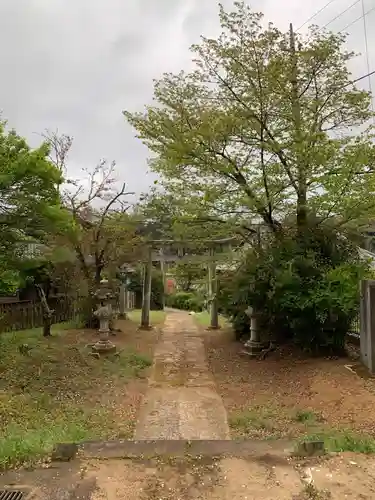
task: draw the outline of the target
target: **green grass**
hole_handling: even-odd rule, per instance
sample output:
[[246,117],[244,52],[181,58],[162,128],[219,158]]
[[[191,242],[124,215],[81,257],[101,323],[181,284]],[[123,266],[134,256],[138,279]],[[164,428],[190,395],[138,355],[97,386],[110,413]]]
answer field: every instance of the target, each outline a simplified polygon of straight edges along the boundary
[[[32,461],[50,451],[57,442],[73,442],[92,439],[108,439],[117,437],[130,438],[129,432],[132,422],[121,420],[114,410],[121,398],[121,392],[127,379],[142,376],[144,368],[151,365],[151,359],[144,355],[129,349],[121,351],[118,356],[113,355],[98,360],[88,355],[89,351],[86,347],[87,337],[77,332],[78,338],[67,331],[71,325],[66,323],[53,326],[53,337],[43,338],[41,328],[0,334],[0,470],[27,461]],[[20,353],[19,346],[26,343],[31,348],[27,355]],[[116,390],[121,390],[118,396]]]
[[292,412],[285,408],[261,406],[255,406],[244,411],[238,412],[229,416],[229,424],[236,437],[262,439],[271,439],[286,438],[298,441],[323,441],[327,452],[342,452],[347,451],[370,454],[375,453],[375,437],[365,434],[346,429],[339,429],[331,427],[322,419],[321,415],[310,410],[299,409]]
[[[165,311],[160,310],[158,311],[150,311],[150,321],[151,325],[156,325],[164,323],[166,315]],[[130,320],[139,324],[140,324],[141,320],[141,310],[132,310],[127,313]]]
[[343,452],[348,451],[358,453],[371,454],[375,453],[375,438],[366,434],[362,434],[349,430],[345,430],[325,429],[320,432],[305,435],[301,438],[305,441],[323,441],[328,452]]
[[73,404],[67,405],[54,403],[46,398],[42,401],[33,395],[23,401],[18,398],[5,400],[6,408],[0,408],[0,414],[7,411],[11,412],[18,408],[22,417],[22,423],[18,418],[14,417],[15,422],[1,427],[2,436],[0,440],[0,469],[18,465],[27,461],[33,461],[51,451],[57,442],[76,442],[98,438],[103,432],[102,430],[106,422],[107,412],[90,411],[81,411],[79,406]]
[[280,433],[277,428],[277,411],[275,408],[267,407],[259,407],[261,406],[242,411],[237,413],[229,417],[229,423],[230,427],[244,437],[278,438]]
[[309,410],[297,410],[293,418],[296,422],[305,423],[314,423],[322,419],[321,418],[321,417],[313,412]]
[[[197,313],[193,316],[201,326],[208,327],[210,324],[210,313],[206,311],[202,311]],[[228,323],[225,317],[219,315],[219,325],[222,327],[228,326]]]

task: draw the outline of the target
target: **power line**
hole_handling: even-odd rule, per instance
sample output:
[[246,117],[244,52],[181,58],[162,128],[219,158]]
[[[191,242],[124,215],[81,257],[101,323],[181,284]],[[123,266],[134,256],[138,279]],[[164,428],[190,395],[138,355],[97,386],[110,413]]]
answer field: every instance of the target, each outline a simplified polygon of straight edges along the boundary
[[[366,12],[365,13],[364,6],[364,0],[355,0],[354,2],[328,22],[324,26],[320,28],[320,30],[325,28],[331,24],[358,4],[361,3],[362,7],[362,15],[350,23],[338,32],[340,33],[344,31],[348,28],[362,19],[363,19],[365,46],[366,60],[367,72],[366,74],[351,81],[346,84],[345,86],[356,83],[368,77],[370,95],[372,93],[371,76],[375,74],[375,69],[374,71],[370,71],[369,53],[368,46],[367,25],[366,20],[367,15],[374,11],[375,7],[373,7]],[[330,0],[330,1],[303,23],[296,31],[298,31],[309,22],[313,19],[330,5],[335,0]],[[372,110],[374,113],[374,103],[372,98],[371,103]]]
[[303,23],[296,31],[298,31],[304,26],[318,15],[324,10],[332,3],[336,0],[331,0],[327,3],[319,10]]
[[[373,7],[366,12],[360,16],[358,18],[347,25],[342,29],[338,32],[341,33],[345,31],[345,30],[353,25],[359,21],[364,18],[370,13],[375,10],[375,7]],[[366,37],[367,39],[367,34]]]
[[358,78],[347,83],[345,86],[347,86],[351,84],[357,83],[357,82],[362,80],[368,77],[370,78],[371,76],[375,74],[375,70],[372,71]]
[[321,28],[319,29],[323,29],[325,28],[338,19],[344,14],[350,10],[356,5],[362,1],[360,0],[356,0],[356,1],[352,3],[349,7],[342,11],[335,17],[332,19]]
[[[365,49],[366,59],[367,70],[369,74],[370,72],[369,54],[368,45],[367,28],[366,19],[366,15],[364,7],[364,0],[362,0],[362,14],[363,16],[364,34]],[[372,89],[371,78],[369,75],[368,79],[369,89],[371,96],[371,106],[373,113],[374,111],[374,106],[372,94]]]

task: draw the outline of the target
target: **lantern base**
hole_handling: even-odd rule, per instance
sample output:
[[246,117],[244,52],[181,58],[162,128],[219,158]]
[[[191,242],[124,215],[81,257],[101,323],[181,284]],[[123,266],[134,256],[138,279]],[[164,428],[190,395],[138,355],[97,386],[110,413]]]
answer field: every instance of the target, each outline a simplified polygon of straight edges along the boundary
[[116,350],[116,345],[109,341],[99,340],[99,341],[95,343],[92,347],[92,351],[95,353],[102,354],[107,354],[114,353]]
[[267,348],[267,343],[258,341],[250,340],[244,344],[244,348],[242,351],[242,353],[250,357],[259,357],[263,350]]

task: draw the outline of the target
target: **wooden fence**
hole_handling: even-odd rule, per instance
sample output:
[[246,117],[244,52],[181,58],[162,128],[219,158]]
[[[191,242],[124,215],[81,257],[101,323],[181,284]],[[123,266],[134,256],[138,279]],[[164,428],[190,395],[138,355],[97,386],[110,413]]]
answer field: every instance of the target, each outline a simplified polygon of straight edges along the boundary
[[[3,332],[23,330],[41,327],[43,326],[43,311],[41,303],[30,301],[20,301],[17,299],[6,299],[8,300],[0,303],[0,333]],[[82,304],[82,299],[62,296],[63,297],[54,297],[48,300],[49,306],[54,311],[52,321],[53,324],[70,321],[75,321],[81,319],[82,311],[80,304]],[[127,310],[135,309],[136,297],[134,292],[128,292],[127,301]]]
[[[29,301],[16,301],[12,302],[0,303],[0,332],[15,331],[35,328],[43,326],[43,310],[40,303]],[[71,298],[62,297],[49,300],[50,307],[54,310],[53,317],[53,323],[57,323],[76,320],[79,318],[81,310],[78,306],[78,301]]]

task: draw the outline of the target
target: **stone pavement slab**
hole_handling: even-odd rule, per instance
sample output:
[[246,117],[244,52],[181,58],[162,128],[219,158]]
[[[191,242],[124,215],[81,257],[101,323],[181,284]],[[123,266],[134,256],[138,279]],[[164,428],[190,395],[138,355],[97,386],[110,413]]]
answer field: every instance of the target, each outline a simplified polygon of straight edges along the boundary
[[149,388],[144,399],[140,412],[140,416],[136,427],[134,439],[231,439],[227,419],[227,415],[221,398],[217,393],[215,384],[207,362],[203,338],[199,328],[188,313],[179,311],[168,313],[160,339],[155,351],[153,367],[149,382]]

